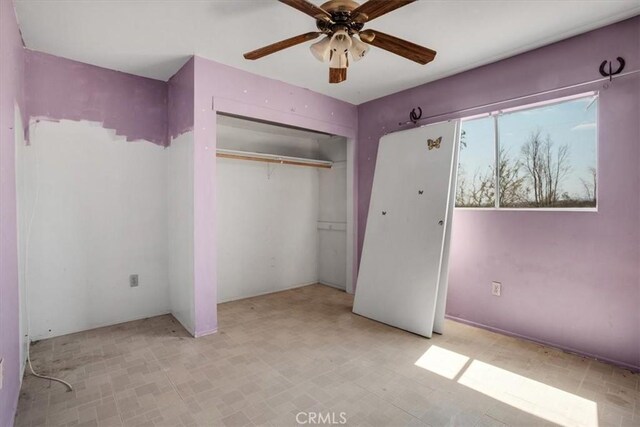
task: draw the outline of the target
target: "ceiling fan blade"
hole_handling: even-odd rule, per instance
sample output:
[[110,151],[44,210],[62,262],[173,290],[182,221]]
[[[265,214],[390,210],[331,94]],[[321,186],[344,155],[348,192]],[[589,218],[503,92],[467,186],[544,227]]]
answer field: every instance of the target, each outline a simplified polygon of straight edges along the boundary
[[328,22],[332,21],[332,17],[329,13],[317,6],[313,4],[306,0],[279,0],[279,1],[292,7],[316,19],[320,19]]
[[436,51],[430,49],[396,37],[374,30],[365,30],[360,32],[360,39],[366,43],[388,51],[416,62],[423,65],[432,61],[436,55]]
[[376,18],[399,8],[408,5],[416,0],[369,0],[353,10],[351,14],[355,22],[362,23],[370,21]]
[[329,71],[329,83],[339,83],[346,80],[347,78],[347,68],[330,68]]
[[283,40],[244,54],[244,58],[250,60],[255,60],[276,52],[316,38],[323,33],[318,32],[310,32]]

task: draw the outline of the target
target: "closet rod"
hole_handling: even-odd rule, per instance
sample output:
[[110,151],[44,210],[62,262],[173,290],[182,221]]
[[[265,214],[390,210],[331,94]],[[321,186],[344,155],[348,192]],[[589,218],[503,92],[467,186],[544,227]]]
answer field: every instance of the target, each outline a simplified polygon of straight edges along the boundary
[[216,157],[240,160],[245,160],[270,163],[312,167],[321,168],[332,168],[332,162],[328,161],[302,158],[287,156],[282,156],[273,154],[249,152],[235,150],[217,149]]
[[[495,106],[506,103],[516,101],[523,100],[534,97],[553,93],[561,91],[580,87],[604,81],[610,81],[610,77],[603,77],[589,81],[571,85],[534,93],[522,96],[490,103],[463,109],[420,118],[415,121],[407,121],[398,123],[399,126],[404,126],[410,124],[415,124],[427,120],[463,113]],[[627,76],[640,73],[640,69],[622,73],[612,77],[611,81]]]

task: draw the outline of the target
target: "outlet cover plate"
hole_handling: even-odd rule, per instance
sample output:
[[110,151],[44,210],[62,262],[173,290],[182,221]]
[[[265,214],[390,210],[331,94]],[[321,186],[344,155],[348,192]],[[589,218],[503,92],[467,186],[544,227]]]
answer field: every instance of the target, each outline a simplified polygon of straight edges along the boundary
[[493,296],[501,296],[501,286],[502,286],[501,282],[497,282],[493,281],[492,284],[491,292]]
[[130,287],[138,287],[139,285],[139,278],[137,274],[131,274],[129,277],[129,281]]

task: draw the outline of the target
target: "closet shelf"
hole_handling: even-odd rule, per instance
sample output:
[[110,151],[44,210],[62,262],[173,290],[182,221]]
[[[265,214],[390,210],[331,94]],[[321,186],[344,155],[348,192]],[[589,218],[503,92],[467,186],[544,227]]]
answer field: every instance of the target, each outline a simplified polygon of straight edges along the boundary
[[241,160],[246,160],[282,164],[301,166],[307,166],[321,168],[331,168],[334,162],[322,160],[288,156],[265,153],[261,153],[226,149],[217,149],[216,152],[217,157]]

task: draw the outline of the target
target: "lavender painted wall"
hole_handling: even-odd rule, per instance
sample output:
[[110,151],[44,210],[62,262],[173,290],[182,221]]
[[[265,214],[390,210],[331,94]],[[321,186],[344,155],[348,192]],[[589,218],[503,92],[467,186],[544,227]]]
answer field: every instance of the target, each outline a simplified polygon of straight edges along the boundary
[[[606,90],[599,84],[538,98],[548,98],[600,88],[599,119],[599,212],[532,212],[456,210],[454,214],[447,313],[453,317],[604,359],[636,369],[640,368],[640,189],[640,76],[618,79]],[[364,235],[378,141],[384,133],[398,129],[398,122],[407,120],[407,111],[421,105],[424,117],[458,110],[599,78],[598,67],[602,59],[626,58],[628,71],[640,69],[640,16],[631,19],[505,60],[360,105],[358,152],[359,180],[359,249]],[[503,295],[499,298],[491,297],[490,286],[492,279],[503,282]]]
[[308,90],[232,68],[203,58],[195,57],[194,180],[194,228],[195,232],[194,275],[196,327],[196,337],[217,330],[216,237],[216,161],[215,157],[216,141],[216,111],[226,112],[299,127],[331,133],[351,138],[356,137],[357,110],[355,106]]
[[44,118],[50,120],[84,120],[102,123],[104,128],[115,130],[118,135],[125,136],[128,141],[145,140],[161,145],[167,145],[167,84],[164,82],[123,73],[70,60],[43,53],[26,50],[25,59],[25,77],[27,114],[32,118]]
[[194,59],[192,56],[183,66],[168,82],[168,109],[167,113],[168,119],[167,129],[168,135],[167,139],[169,143],[175,138],[187,131],[193,130],[194,120]]
[[4,371],[3,386],[0,392],[0,426],[12,426],[19,394],[21,363],[19,359],[19,293],[18,274],[17,213],[15,153],[15,115],[14,105],[18,105],[24,114],[23,101],[23,44],[16,20],[13,4],[11,0],[0,0],[0,191],[0,358],[4,358]]

